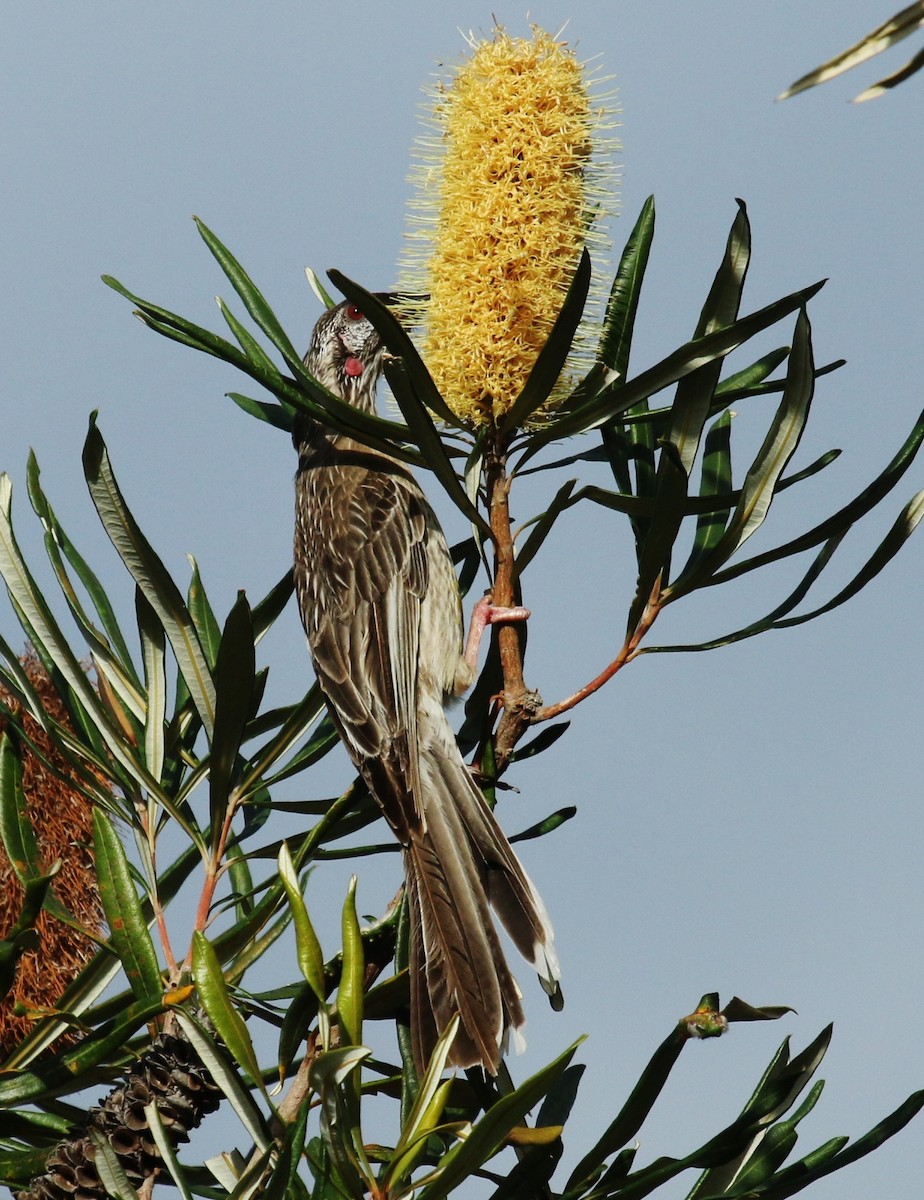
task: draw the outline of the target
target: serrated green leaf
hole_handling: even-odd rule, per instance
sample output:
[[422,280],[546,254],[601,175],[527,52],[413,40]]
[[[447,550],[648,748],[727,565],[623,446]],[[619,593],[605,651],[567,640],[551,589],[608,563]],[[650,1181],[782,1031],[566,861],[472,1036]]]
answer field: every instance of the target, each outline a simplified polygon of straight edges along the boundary
[[163,983],[156,953],[133,881],[125,850],[108,816],[99,807],[93,810],[93,842],[100,896],[110,933],[110,940],[122,964],[133,993],[140,1003],[157,1003],[163,995]]

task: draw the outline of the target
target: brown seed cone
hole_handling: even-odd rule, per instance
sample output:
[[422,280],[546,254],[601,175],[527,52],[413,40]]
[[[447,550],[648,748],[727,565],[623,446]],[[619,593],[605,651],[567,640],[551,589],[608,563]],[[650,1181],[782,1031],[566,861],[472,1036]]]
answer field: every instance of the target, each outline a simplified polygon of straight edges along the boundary
[[[90,802],[76,785],[75,771],[43,729],[4,689],[0,688],[0,699],[22,725],[28,738],[38,747],[51,767],[33,752],[24,738],[22,743],[23,789],[28,801],[30,815],[45,868],[60,858],[62,866],[52,885],[57,898],[88,931],[100,931],[102,914],[91,848],[92,811]],[[35,924],[39,940],[38,948],[26,952],[19,961],[14,987],[0,1002],[0,1054],[5,1056],[34,1026],[32,1019],[12,1013],[16,1002],[35,1009],[55,1006],[64,990],[95,953],[94,941],[43,910]],[[0,937],[6,934],[14,924],[22,907],[23,892],[0,842]],[[21,662],[47,713],[57,723],[70,729],[71,723],[62,702],[38,659],[30,653]],[[5,726],[0,710],[0,733]]]
[[163,1162],[144,1113],[145,1106],[154,1102],[172,1147],[189,1140],[189,1132],[198,1126],[206,1115],[219,1107],[222,1094],[190,1043],[184,1038],[162,1033],[147,1052],[141,1056],[123,1084],[113,1090],[96,1109],[91,1109],[85,1124],[73,1130],[71,1137],[59,1143],[49,1156],[44,1174],[34,1178],[26,1188],[14,1193],[15,1200],[108,1200],[95,1164],[97,1150],[92,1133],[102,1134],[116,1155],[128,1179],[135,1188],[160,1172]]

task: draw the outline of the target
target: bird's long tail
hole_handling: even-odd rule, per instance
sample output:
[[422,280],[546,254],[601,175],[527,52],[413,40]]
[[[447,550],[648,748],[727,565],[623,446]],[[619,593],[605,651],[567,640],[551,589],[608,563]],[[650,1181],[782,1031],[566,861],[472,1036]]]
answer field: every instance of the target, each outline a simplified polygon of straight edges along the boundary
[[457,1012],[461,1023],[450,1054],[450,1062],[461,1067],[481,1064],[493,1074],[498,1068],[508,1031],[524,1023],[520,990],[507,964],[490,911],[492,907],[520,953],[537,969],[548,992],[556,992],[559,972],[551,925],[541,900],[469,772],[447,726],[421,732],[419,765],[424,825],[404,848],[411,925],[412,1040],[419,1067],[428,1062],[435,1041]]

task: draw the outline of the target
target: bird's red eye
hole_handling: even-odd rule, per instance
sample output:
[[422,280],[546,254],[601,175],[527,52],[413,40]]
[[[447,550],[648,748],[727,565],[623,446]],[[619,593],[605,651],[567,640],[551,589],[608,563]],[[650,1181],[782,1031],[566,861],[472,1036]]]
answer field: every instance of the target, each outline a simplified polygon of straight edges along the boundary
[[351,304],[346,307],[346,314],[349,319],[356,321],[364,319],[364,315],[360,308],[355,305]]

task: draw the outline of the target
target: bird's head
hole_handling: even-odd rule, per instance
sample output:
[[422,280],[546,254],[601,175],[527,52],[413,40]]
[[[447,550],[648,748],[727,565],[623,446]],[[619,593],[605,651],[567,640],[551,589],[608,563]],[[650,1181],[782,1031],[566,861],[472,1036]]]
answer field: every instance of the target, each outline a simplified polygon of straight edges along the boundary
[[304,362],[307,369],[323,386],[346,402],[373,412],[375,388],[382,370],[384,347],[378,334],[361,309],[351,302],[345,301],[327,311],[316,324]]

